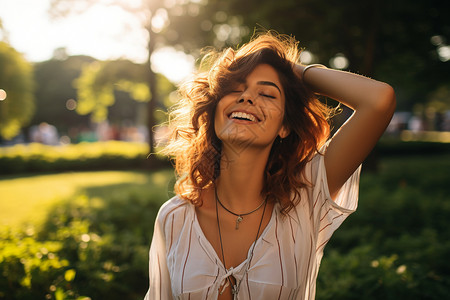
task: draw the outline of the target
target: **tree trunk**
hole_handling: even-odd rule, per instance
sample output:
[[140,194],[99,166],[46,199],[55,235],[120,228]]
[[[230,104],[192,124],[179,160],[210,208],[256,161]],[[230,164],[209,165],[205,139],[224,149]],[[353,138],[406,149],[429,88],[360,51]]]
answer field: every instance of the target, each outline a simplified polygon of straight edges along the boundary
[[[153,128],[156,124],[154,123],[156,122],[154,113],[157,106],[159,96],[157,92],[157,83],[156,74],[153,72],[151,64],[151,57],[153,53],[155,46],[156,33],[152,31],[151,24],[151,18],[147,29],[149,34],[148,50],[147,73],[147,79],[150,91],[151,91],[151,98],[148,103],[147,112],[147,118],[148,136],[149,152],[150,154],[154,153],[154,145],[155,145]],[[151,160],[155,158],[151,155],[149,158]]]

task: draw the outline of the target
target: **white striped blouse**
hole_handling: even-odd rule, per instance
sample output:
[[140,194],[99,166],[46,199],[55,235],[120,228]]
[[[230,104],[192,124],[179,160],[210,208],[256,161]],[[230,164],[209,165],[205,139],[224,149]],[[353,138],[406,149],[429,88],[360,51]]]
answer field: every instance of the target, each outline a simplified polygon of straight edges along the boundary
[[350,177],[341,189],[334,202],[331,198],[328,188],[323,155],[317,154],[305,167],[305,179],[313,185],[301,191],[301,202],[284,217],[280,212],[280,205],[275,205],[270,221],[257,241],[248,271],[245,273],[249,257],[237,267],[226,270],[218,256],[200,228],[193,205],[176,196],[169,200],[160,208],[155,225],[154,233],[149,255],[149,289],[144,300],[188,299],[192,300],[217,299],[220,287],[224,285],[228,276],[233,275],[238,281],[242,279],[239,294],[234,298],[239,300],[256,299],[315,299],[316,280],[324,247],[336,229],[340,226],[347,216],[356,210],[358,198],[360,168]]

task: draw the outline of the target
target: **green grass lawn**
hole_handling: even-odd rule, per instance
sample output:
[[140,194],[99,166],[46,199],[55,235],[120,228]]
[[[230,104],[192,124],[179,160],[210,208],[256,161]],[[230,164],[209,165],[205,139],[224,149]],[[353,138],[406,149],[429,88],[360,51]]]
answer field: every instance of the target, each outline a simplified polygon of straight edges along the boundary
[[89,196],[104,196],[110,194],[117,194],[124,190],[146,190],[150,193],[156,192],[161,194],[161,199],[166,199],[171,196],[169,191],[172,190],[173,180],[173,171],[169,170],[165,170],[152,173],[147,172],[129,171],[110,171],[80,172],[40,175],[28,175],[24,177],[16,176],[0,177],[0,225],[8,225],[14,227],[20,226],[20,224],[26,223],[39,224],[45,219],[49,210],[62,201],[67,201],[81,194],[86,194]]
[[154,219],[161,204],[173,195],[174,172],[170,169],[150,172],[136,171],[112,171],[80,172],[0,177],[0,299],[86,299],[80,296],[88,296],[94,299],[129,300],[142,299],[148,286],[148,251],[153,230]]

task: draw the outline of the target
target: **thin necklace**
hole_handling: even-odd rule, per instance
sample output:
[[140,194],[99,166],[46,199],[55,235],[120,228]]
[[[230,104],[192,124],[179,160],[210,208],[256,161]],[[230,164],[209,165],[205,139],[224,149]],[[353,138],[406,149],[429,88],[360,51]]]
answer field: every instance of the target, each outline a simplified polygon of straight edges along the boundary
[[[245,275],[248,271],[253,257],[253,254],[256,244],[260,231],[266,208],[267,202],[265,198],[264,203],[264,207],[255,240],[252,247],[247,265],[241,280],[234,285],[233,284],[229,276],[227,279],[232,289],[233,299],[238,294],[243,279],[244,279]],[[218,207],[217,202],[221,203],[220,202],[217,196],[217,192],[215,192],[216,198],[216,215],[218,228],[221,251],[223,262],[224,267],[226,272],[227,272],[226,263],[224,254],[223,245],[221,234],[220,224],[219,220]],[[224,290],[224,289],[219,293],[222,294]]]
[[217,189],[215,187],[215,196],[217,200],[217,201],[221,206],[223,208],[228,212],[232,214],[237,217],[236,220],[236,224],[235,229],[237,230],[239,229],[239,225],[243,220],[243,216],[245,216],[253,213],[260,209],[266,201],[265,200],[265,199],[260,203],[258,207],[251,211],[247,213],[238,214],[233,212],[224,206],[221,202],[219,198],[217,193]]

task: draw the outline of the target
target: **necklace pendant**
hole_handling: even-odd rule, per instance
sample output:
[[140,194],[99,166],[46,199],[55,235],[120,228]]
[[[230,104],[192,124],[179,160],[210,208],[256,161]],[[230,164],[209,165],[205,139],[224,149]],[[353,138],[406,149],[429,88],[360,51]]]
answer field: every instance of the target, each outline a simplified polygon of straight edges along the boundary
[[238,216],[236,220],[236,225],[235,229],[238,230],[239,228],[239,223],[242,222],[243,218],[240,216]]

